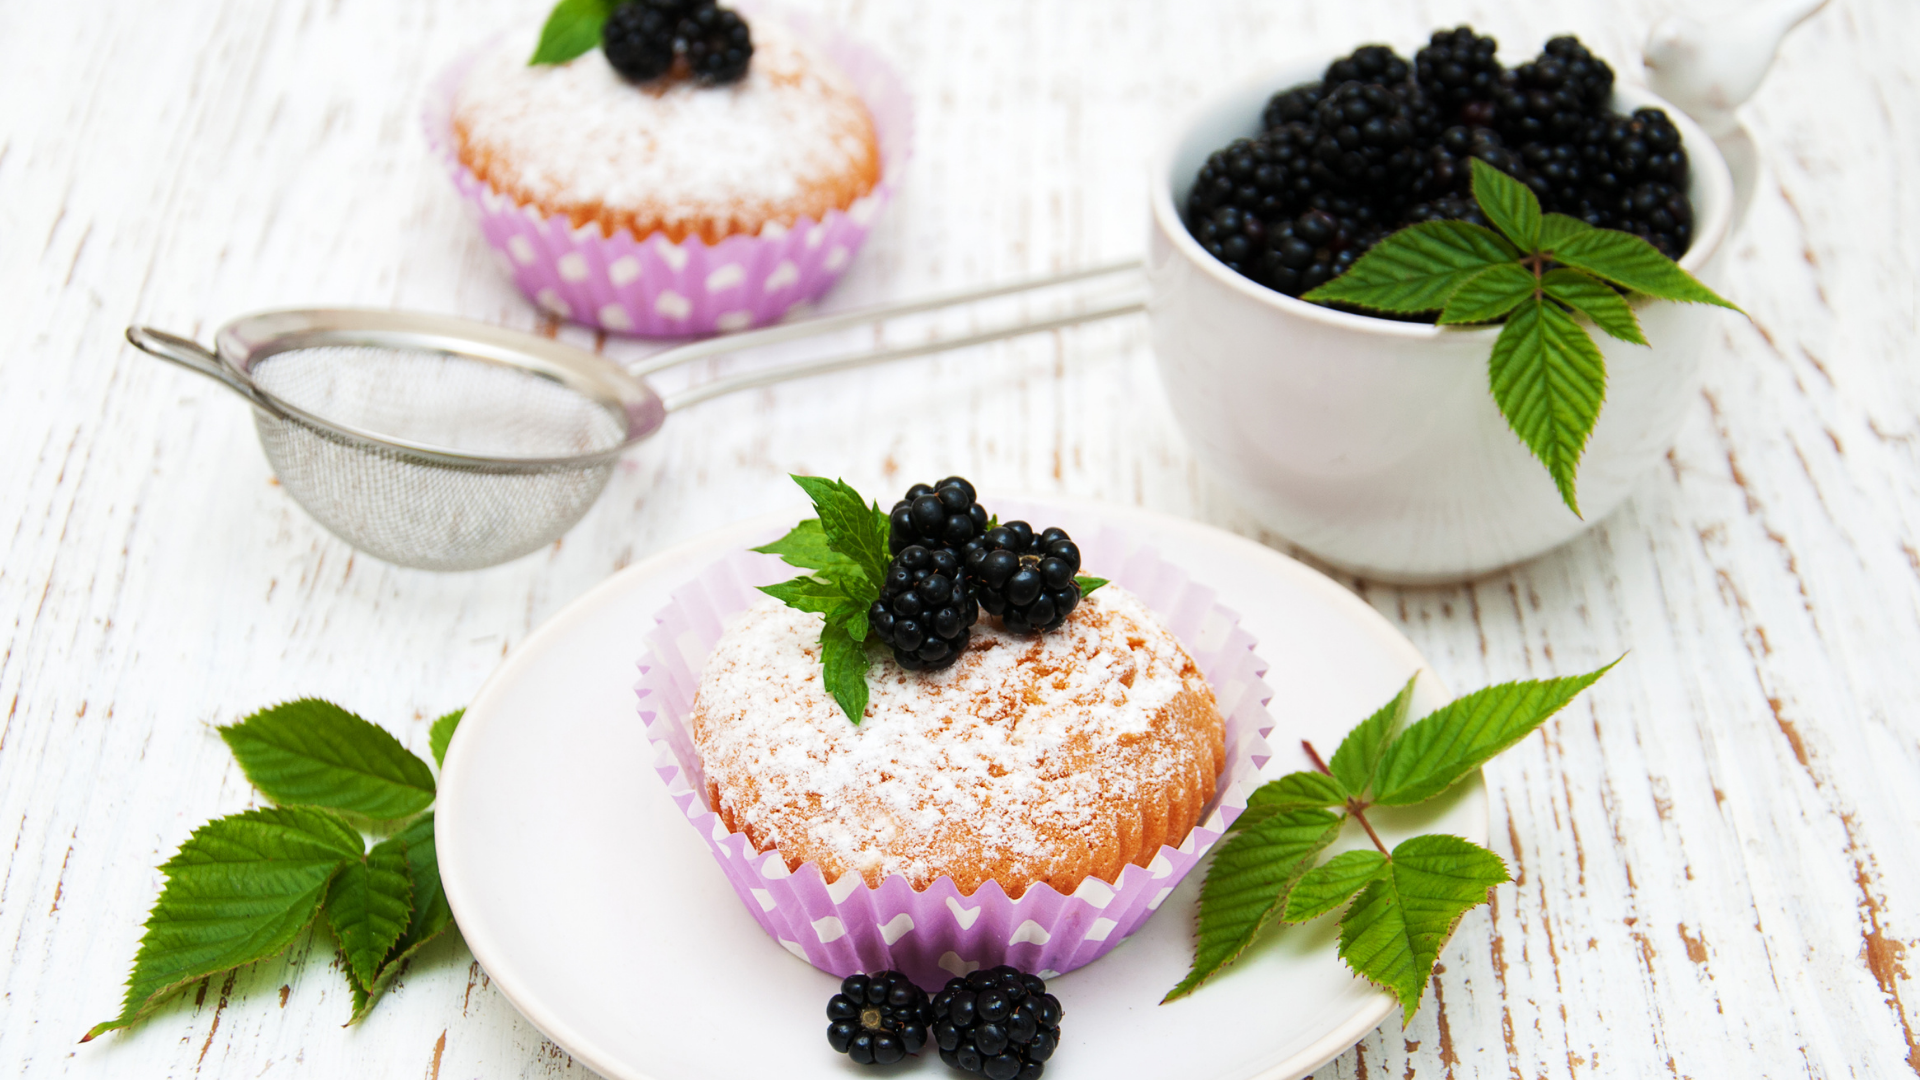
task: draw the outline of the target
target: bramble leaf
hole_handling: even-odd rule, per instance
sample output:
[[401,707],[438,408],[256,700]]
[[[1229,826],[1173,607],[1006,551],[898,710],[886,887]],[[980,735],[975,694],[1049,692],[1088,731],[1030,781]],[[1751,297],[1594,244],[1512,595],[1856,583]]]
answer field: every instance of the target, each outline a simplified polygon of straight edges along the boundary
[[1556,305],[1534,298],[1516,308],[1505,323],[1489,357],[1489,378],[1494,399],[1512,429],[1547,468],[1569,509],[1579,514],[1574,484],[1577,467],[1606,395],[1605,359],[1580,325]]
[[1525,253],[1538,249],[1542,218],[1541,206],[1535,193],[1524,184],[1478,158],[1471,158],[1471,189],[1476,202],[1491,223]]
[[852,637],[845,626],[829,623],[823,628],[821,636],[824,687],[840,706],[850,721],[856,725],[861,723],[870,696],[865,677],[869,664],[866,646]]
[[1463,696],[1412,725],[1388,747],[1373,777],[1373,804],[1397,806],[1420,802],[1444,792],[1502,751],[1520,741],[1613,667],[1618,660],[1594,671],[1573,677],[1503,683]]
[[828,571],[821,576],[831,579],[839,576],[837,571],[841,569],[856,570],[858,565],[851,559],[828,546],[825,532],[817,518],[809,518],[801,521],[781,539],[750,550],[779,556],[790,565],[806,569]]
[[407,871],[413,887],[412,913],[406,930],[394,944],[375,979],[364,986],[350,971],[347,978],[353,1001],[353,1011],[348,1024],[359,1023],[381,997],[408,960],[454,922],[440,882],[434,838],[434,814],[429,812],[415,819],[392,839],[405,845]]
[[1538,290],[1541,284],[1528,269],[1518,263],[1502,263],[1486,269],[1463,282],[1448,300],[1438,322],[1444,325],[1490,322],[1499,319]]
[[1639,293],[1675,301],[1712,304],[1740,312],[1737,306],[1719,296],[1646,241],[1634,235],[1614,230],[1589,229],[1558,238],[1550,253],[1554,260]]
[[1286,903],[1288,893],[1313,860],[1338,834],[1343,817],[1325,810],[1303,809],[1276,814],[1247,829],[1235,832],[1216,848],[1202,887],[1197,941],[1191,971],[1163,998],[1163,1003],[1185,996],[1224,966],[1239,956]]
[[1317,302],[1333,301],[1390,312],[1411,313],[1439,310],[1462,283],[1491,266],[1519,259],[1521,253],[1494,231],[1456,219],[1415,224],[1390,235],[1372,247],[1344,273],[1303,295],[1302,299]]
[[1080,587],[1082,599],[1109,583],[1109,579],[1086,575],[1078,575],[1074,580]]
[[600,45],[603,26],[618,0],[558,0],[544,25],[536,51],[529,60],[529,66],[562,63],[580,56]]
[[413,890],[408,874],[405,843],[394,837],[375,846],[364,858],[349,860],[332,880],[325,902],[326,917],[354,979],[364,986],[376,978],[387,954],[406,929],[412,916]]
[[1387,749],[1404,724],[1409,712],[1418,675],[1417,670],[1391,700],[1346,735],[1328,763],[1329,772],[1348,796],[1362,798]]
[[1595,231],[1595,227],[1568,215],[1556,213],[1549,213],[1543,216],[1539,237],[1538,246],[1540,250],[1550,252],[1574,237],[1588,232]]
[[818,477],[795,475],[791,478],[812,498],[827,544],[831,550],[849,558],[866,577],[873,590],[868,602],[877,597],[891,559],[888,553],[886,518],[845,482]]
[[1549,271],[1541,282],[1546,295],[1589,317],[1597,327],[1617,339],[1644,346],[1648,344],[1631,307],[1615,289],[1584,272],[1562,267]]
[[321,806],[356,813],[375,820],[401,819],[428,807],[436,791],[432,771],[387,731],[327,701],[308,698],[263,709],[239,723],[218,729],[253,786],[277,804]]
[[1357,849],[1340,853],[1325,863],[1305,873],[1291,892],[1282,919],[1289,924],[1308,921],[1340,906],[1382,871],[1387,863],[1387,857],[1373,849]]
[[756,587],[761,591],[796,609],[824,615],[849,601],[840,583],[809,575],[801,575],[788,581]]
[[437,766],[444,766],[444,758],[453,735],[464,714],[464,708],[443,715],[434,722],[430,729],[429,738],[430,749]]
[[1247,807],[1231,826],[1230,830],[1244,830],[1276,814],[1294,810],[1338,807],[1344,805],[1348,794],[1333,777],[1317,772],[1301,771],[1284,775],[1259,787],[1249,796]]
[[1457,837],[1434,834],[1411,838],[1395,847],[1391,860],[1365,888],[1340,921],[1340,955],[1357,974],[1393,992],[1403,1006],[1403,1026],[1416,1012],[1438,956],[1462,914],[1487,901],[1488,889],[1511,879],[1503,862],[1495,854]]
[[267,807],[216,819],[198,828],[161,869],[167,881],[149,916],[118,1017],[94,1026],[81,1041],[133,1024],[172,993],[201,978],[278,954],[313,919],[337,870],[365,851],[360,834],[333,812],[309,807]]

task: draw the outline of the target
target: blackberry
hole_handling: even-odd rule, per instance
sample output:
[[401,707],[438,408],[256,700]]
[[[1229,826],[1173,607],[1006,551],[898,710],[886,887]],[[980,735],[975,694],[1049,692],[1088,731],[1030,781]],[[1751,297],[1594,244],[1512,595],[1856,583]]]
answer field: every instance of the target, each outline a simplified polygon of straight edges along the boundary
[[1445,126],[1445,112],[1418,83],[1411,81],[1393,84],[1390,89],[1401,99],[1403,110],[1411,126],[1416,144],[1426,144],[1439,136]]
[[1470,26],[1462,25],[1450,31],[1435,31],[1428,44],[1415,54],[1416,81],[1442,109],[1455,116],[1472,102],[1493,102],[1503,70],[1496,57],[1498,44],[1495,38],[1478,36]]
[[1263,112],[1263,126],[1270,129],[1289,123],[1312,123],[1314,116],[1314,111],[1325,92],[1324,84],[1316,82],[1300,85],[1273,95],[1269,100]]
[[1316,113],[1320,133],[1314,148],[1316,176],[1328,188],[1384,190],[1403,188],[1418,170],[1418,156],[1412,145],[1414,134],[1412,122],[1400,97],[1381,84],[1349,81],[1336,86],[1318,105]]
[[[1298,297],[1347,269],[1381,234],[1379,225],[1348,216],[1338,217],[1325,209],[1312,209],[1289,221],[1282,222],[1268,231],[1269,248],[1256,267],[1255,279],[1281,293]],[[1362,209],[1342,199],[1321,199],[1321,203],[1352,211]]]
[[1642,237],[1670,258],[1677,260],[1684,254],[1690,245],[1693,220],[1692,209],[1686,194],[1674,185],[1660,182],[1647,182],[1634,187],[1620,199],[1617,222],[1614,227]]
[[847,977],[827,1005],[827,1015],[831,1022],[827,1032],[829,1046],[860,1064],[892,1064],[920,1051],[927,1042],[933,1016],[926,993],[897,971],[884,971],[872,974],[857,974]]
[[1606,115],[1614,78],[1612,70],[1572,37],[1554,38],[1536,60],[1516,67],[1495,102],[1495,119],[1504,136],[1514,145],[1545,141],[1557,144],[1577,141],[1590,119]]
[[1351,55],[1333,61],[1327,68],[1323,77],[1324,84],[1330,88],[1344,82],[1354,81],[1379,84],[1393,84],[1407,81],[1412,71],[1406,60],[1394,53],[1390,47],[1383,45],[1367,45],[1357,49]]
[[678,24],[677,32],[695,79],[709,83],[737,82],[747,74],[753,50],[750,30],[744,20],[735,12],[707,0],[696,0]]
[[965,478],[950,476],[933,485],[914,484],[890,511],[889,553],[898,557],[909,545],[917,544],[930,548],[946,547],[956,549],[985,532],[989,516],[977,503],[975,489]]
[[1584,107],[1589,115],[1602,115],[1607,109],[1611,99],[1615,73],[1605,62],[1592,55],[1588,49],[1573,36],[1561,36],[1548,40],[1540,57],[1534,62],[1537,67],[1551,62],[1556,63],[1564,70],[1563,85]]
[[[1501,159],[1505,151],[1497,134],[1490,129],[1455,125],[1444,130],[1426,151],[1414,188],[1416,197],[1428,200],[1451,194],[1470,192],[1471,183],[1470,159],[1474,157]],[[1516,159],[1508,164],[1514,169],[1522,167]]]
[[951,665],[965,649],[970,639],[970,629],[978,619],[979,602],[977,588],[962,566],[960,555],[950,547],[928,548],[915,543],[902,550],[890,564],[878,598],[868,611],[869,628],[877,639],[892,648],[895,661],[908,670],[937,670]]
[[686,0],[635,0],[622,4],[610,13],[602,28],[602,49],[610,65],[625,78],[636,81],[646,81],[664,75],[672,68],[676,53],[676,30],[686,11]]
[[997,527],[964,550],[965,572],[976,585],[980,606],[1000,618],[1007,629],[1016,632],[1043,632],[1059,627],[1081,599],[1075,576],[1081,565],[1080,551],[1064,530],[1050,527],[1036,536],[1028,522],[1012,520]]
[[1450,194],[1412,206],[1406,214],[1405,224],[1444,220],[1461,220],[1484,226],[1491,225],[1470,195]]
[[1529,174],[1539,180],[1535,188],[1545,211],[1569,213],[1568,208],[1578,204],[1587,188],[1583,158],[1578,146],[1534,143],[1521,148],[1520,156]]
[[934,1020],[930,1033],[947,1065],[994,1080],[1039,1080],[1046,1062],[1057,1049],[1063,1011],[1057,998],[1047,992],[1043,981],[1004,965],[950,980],[930,1002]]

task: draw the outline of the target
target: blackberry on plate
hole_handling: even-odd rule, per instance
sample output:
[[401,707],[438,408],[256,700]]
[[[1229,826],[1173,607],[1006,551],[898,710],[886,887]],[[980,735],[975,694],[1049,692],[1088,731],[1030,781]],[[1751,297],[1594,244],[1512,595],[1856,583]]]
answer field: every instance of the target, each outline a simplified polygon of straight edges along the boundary
[[1410,77],[1411,69],[1406,60],[1394,53],[1389,46],[1375,44],[1360,47],[1348,56],[1333,61],[1326,70],[1322,80],[1329,89],[1343,82],[1353,81],[1381,84],[1402,83]]
[[1496,57],[1497,39],[1477,35],[1470,26],[1462,25],[1450,31],[1434,31],[1428,44],[1415,54],[1415,76],[1418,83],[1442,109],[1454,114],[1474,102],[1491,102],[1498,88],[1503,70]]
[[636,81],[645,81],[664,75],[672,68],[675,58],[677,29],[686,10],[685,0],[633,0],[617,7],[609,15],[602,27],[602,49],[610,65],[625,78]]
[[735,12],[707,0],[696,0],[677,26],[677,36],[684,44],[685,53],[695,78],[707,83],[726,83],[740,80],[747,74],[753,50],[750,30],[744,20]]
[[1320,133],[1314,149],[1317,176],[1328,186],[1336,184],[1378,190],[1401,187],[1417,172],[1418,158],[1412,146],[1414,129],[1401,98],[1383,85],[1350,81],[1336,86],[1321,102],[1315,111]]
[[990,1080],[1038,1080],[1059,1043],[1059,1027],[1063,1012],[1057,997],[1048,993],[1043,980],[1005,965],[952,979],[930,1002],[934,1020],[930,1033],[944,1063],[966,1072],[985,1075]]
[[975,585],[962,566],[960,555],[950,547],[929,548],[915,543],[904,548],[890,563],[878,597],[868,611],[869,628],[877,639],[892,648],[895,661],[908,670],[937,670],[951,665],[965,649],[978,616],[979,602]]
[[844,980],[839,991],[828,1002],[827,1015],[831,1021],[826,1035],[831,1048],[861,1064],[892,1064],[920,1051],[927,1042],[933,1016],[926,993],[897,971],[886,971],[851,975]]
[[1037,535],[1025,521],[1011,521],[998,526],[964,549],[965,571],[976,586],[980,606],[1002,619],[1004,627],[1015,632],[1044,632],[1061,626],[1080,599],[1080,588],[1074,577],[1082,564],[1079,549],[1064,530],[1050,527]]
[[917,544],[931,548],[942,547],[957,548],[985,532],[989,516],[977,503],[975,489],[965,478],[954,476],[942,479],[934,485],[914,484],[890,512],[889,551],[897,557],[907,546]]

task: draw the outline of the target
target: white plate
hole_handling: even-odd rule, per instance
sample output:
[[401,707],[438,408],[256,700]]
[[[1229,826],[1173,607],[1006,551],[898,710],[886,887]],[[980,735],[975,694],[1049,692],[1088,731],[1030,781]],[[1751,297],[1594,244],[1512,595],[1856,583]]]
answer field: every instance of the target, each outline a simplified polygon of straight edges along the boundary
[[[615,575],[555,615],[503,663],[471,703],[447,757],[437,807],[439,860],[446,891],[465,939],[497,988],[546,1035],[592,1069],[617,1080],[748,1080],[875,1075],[826,1047],[824,1008],[838,981],[791,956],[753,922],[655,774],[632,692],[643,635],[670,592],[723,552],[767,542],[801,515],[787,512],[738,523],[673,548]],[[1050,1079],[1183,1076],[1195,1080],[1301,1077],[1351,1046],[1395,1011],[1391,997],[1352,977],[1337,958],[1332,918],[1266,935],[1238,963],[1182,1002],[1156,1004],[1187,970],[1200,870],[1195,870],[1149,923],[1105,959],[1050,982],[1066,1009],[1060,1049],[1045,1070]],[[1054,500],[1029,518],[1045,525],[1110,524],[1154,547],[1240,614],[1270,668],[1273,775],[1308,767],[1300,739],[1329,756],[1345,731],[1388,699],[1424,660],[1384,618],[1331,580],[1263,546],[1214,528],[1133,508]],[[1388,834],[1437,829],[1485,842],[1488,800],[1478,778],[1417,815],[1378,813],[1374,823]],[[1446,692],[1431,672],[1421,680],[1415,716],[1445,703]],[[919,1064],[937,1077],[951,1072],[936,1060]],[[1341,847],[1366,843],[1356,825]]]

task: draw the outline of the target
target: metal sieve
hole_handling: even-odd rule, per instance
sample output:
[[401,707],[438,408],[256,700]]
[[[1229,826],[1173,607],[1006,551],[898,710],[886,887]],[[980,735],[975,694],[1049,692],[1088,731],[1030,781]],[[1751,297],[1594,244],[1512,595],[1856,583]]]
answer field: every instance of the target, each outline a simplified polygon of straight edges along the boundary
[[584,515],[604,487],[621,452],[659,430],[667,413],[732,392],[798,377],[931,353],[1141,311],[1138,299],[906,347],[805,360],[705,383],[662,399],[640,377],[705,356],[783,342],[950,306],[1138,270],[1138,263],[1119,263],[1056,276],[961,292],[698,342],[648,357],[630,371],[605,358],[543,337],[448,317],[362,309],[279,310],[242,317],[220,328],[212,351],[189,339],[136,325],[126,332],[135,347],[220,382],[252,403],[262,447],[282,487],[323,526],[359,550],[399,565],[435,570],[477,570],[532,552],[560,537]]

